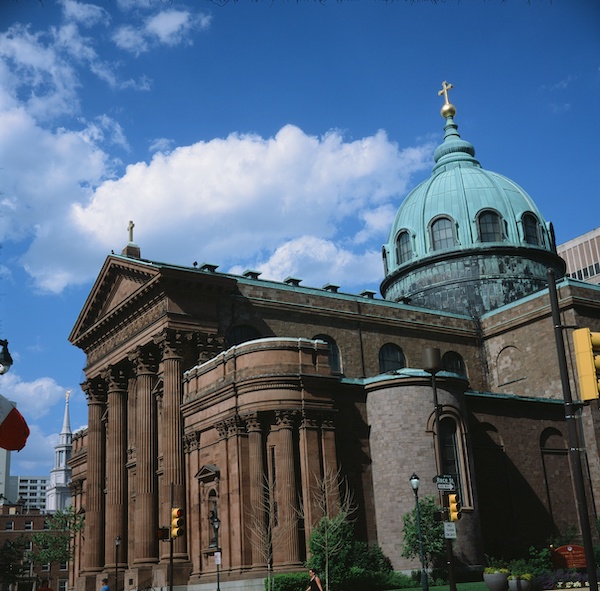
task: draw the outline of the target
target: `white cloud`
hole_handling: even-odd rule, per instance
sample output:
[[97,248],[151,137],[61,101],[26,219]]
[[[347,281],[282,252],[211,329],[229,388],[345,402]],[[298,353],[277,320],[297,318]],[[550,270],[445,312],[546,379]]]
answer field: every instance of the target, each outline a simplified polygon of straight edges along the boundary
[[[354,278],[359,278],[361,284],[377,282],[382,276],[382,263],[379,249],[356,253],[341,247],[330,241],[312,236],[302,236],[280,245],[268,260],[251,264],[251,268],[260,272],[262,279],[283,280],[287,275],[302,279],[302,286],[321,287],[326,283],[333,283],[342,287]],[[229,271],[235,274],[242,274],[247,267],[236,265]]]
[[15,402],[19,411],[24,417],[28,424],[39,419],[47,414],[53,405],[64,399],[65,389],[56,383],[52,378],[46,377],[42,377],[29,382],[23,381],[16,372],[12,371],[3,375],[2,380],[2,394],[11,401]]
[[[3,89],[13,98],[13,105],[17,103],[16,96],[20,94],[28,97],[21,102],[30,115],[38,119],[45,119],[77,111],[79,104],[77,93],[78,80],[73,69],[59,54],[54,46],[48,42],[47,37],[39,33],[32,33],[28,27],[17,24],[0,34],[0,61],[5,62],[3,81],[10,85]],[[10,75],[6,73],[10,67]]]
[[192,33],[197,30],[205,30],[209,28],[211,20],[211,16],[201,13],[192,13],[188,11],[171,9],[159,12],[147,18],[137,26],[129,25],[123,25],[116,30],[112,37],[115,44],[120,48],[138,56],[150,50],[157,44],[172,46],[193,44]]
[[84,26],[90,27],[97,24],[108,24],[110,21],[110,15],[103,7],[89,3],[84,3],[73,0],[61,0],[63,10],[63,14],[66,20],[70,21],[74,21]]
[[33,475],[48,476],[48,468],[54,465],[54,448],[58,443],[58,434],[44,435],[42,431],[38,425],[29,424],[30,432],[27,442],[24,448],[17,452],[11,452],[11,473],[23,476],[28,475]]

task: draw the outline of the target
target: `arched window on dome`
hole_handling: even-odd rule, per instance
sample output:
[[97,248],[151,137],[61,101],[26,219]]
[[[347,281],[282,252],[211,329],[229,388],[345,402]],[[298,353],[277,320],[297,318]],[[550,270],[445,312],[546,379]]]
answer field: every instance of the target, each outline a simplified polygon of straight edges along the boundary
[[443,216],[437,218],[432,222],[430,227],[431,237],[431,242],[433,250],[440,250],[454,247],[457,243],[453,221],[449,217]]
[[466,376],[466,367],[463,359],[461,355],[454,351],[447,351],[442,357],[441,363],[442,369],[447,371]]
[[536,245],[540,245],[539,227],[539,223],[537,218],[531,213],[525,213],[522,217],[522,223],[523,227],[524,239],[527,244]]
[[313,337],[313,340],[319,340],[323,341],[327,343],[329,348],[329,362],[332,372],[337,373],[341,373],[341,361],[339,349],[336,342],[333,338],[328,335],[320,334]]
[[396,241],[396,253],[398,264],[402,264],[408,261],[413,258],[414,254],[411,237],[409,232],[403,229],[398,235]]
[[502,230],[502,220],[499,214],[494,211],[487,210],[480,213],[478,217],[478,226],[479,238],[481,242],[502,242],[504,238],[504,234]]
[[386,343],[379,351],[379,373],[385,373],[406,367],[406,361],[405,356],[402,350],[398,345],[391,343]]

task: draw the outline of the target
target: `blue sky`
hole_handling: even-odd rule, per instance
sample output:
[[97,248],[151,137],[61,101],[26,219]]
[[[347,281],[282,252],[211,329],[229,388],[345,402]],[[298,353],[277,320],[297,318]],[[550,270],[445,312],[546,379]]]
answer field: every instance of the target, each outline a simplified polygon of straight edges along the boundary
[[349,293],[378,288],[382,277],[381,250],[396,211],[408,191],[430,175],[433,151],[444,135],[438,91],[444,79],[455,85],[450,94],[461,136],[474,144],[482,167],[511,177],[531,195],[546,218],[554,224],[559,243],[600,226],[597,203],[600,180],[600,3],[596,0],[412,1],[155,0],[0,0],[0,337],[8,339],[15,364],[0,380],[0,393],[17,402],[32,431],[27,447],[12,456],[12,474],[48,475],[64,409],[65,390],[71,389],[72,429],[86,425],[88,409],[79,385],[84,379],[84,355],[69,344],[68,337],[106,255],[127,245],[129,219],[135,222],[134,238],[144,258],[191,265],[194,261],[215,263],[221,271],[240,273],[251,267],[271,278],[301,277],[304,285],[321,286],[331,281]]

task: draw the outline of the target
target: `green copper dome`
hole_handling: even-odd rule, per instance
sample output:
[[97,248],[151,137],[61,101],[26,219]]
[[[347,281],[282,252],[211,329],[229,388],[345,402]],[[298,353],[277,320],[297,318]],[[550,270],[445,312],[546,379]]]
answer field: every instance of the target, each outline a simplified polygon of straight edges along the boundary
[[454,120],[456,108],[447,101],[447,92],[451,87],[444,83],[443,91],[446,100],[441,112],[446,121],[444,142],[434,151],[435,164],[430,178],[419,185],[407,196],[398,211],[383,251],[385,278],[380,289],[385,298],[396,301],[409,301],[418,305],[479,315],[544,287],[548,267],[554,268],[559,276],[564,275],[564,264],[557,254],[552,226],[546,222],[532,199],[519,185],[502,175],[484,170],[476,159],[474,146],[461,138]]

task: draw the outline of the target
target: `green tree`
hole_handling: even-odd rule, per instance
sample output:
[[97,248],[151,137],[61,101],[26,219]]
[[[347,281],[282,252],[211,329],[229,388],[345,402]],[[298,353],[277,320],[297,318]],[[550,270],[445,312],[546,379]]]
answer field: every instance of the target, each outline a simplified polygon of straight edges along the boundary
[[324,574],[325,589],[329,590],[331,586],[336,587],[345,577],[348,571],[353,542],[353,525],[348,519],[348,514],[343,511],[332,517],[324,516],[313,530],[309,539],[309,547],[311,555],[309,562],[310,567]]
[[32,559],[36,564],[62,563],[72,560],[74,549],[74,538],[77,533],[83,529],[84,523],[83,516],[76,514],[71,506],[62,511],[58,511],[51,515],[47,520],[48,529],[38,533],[34,533],[32,537],[34,549],[32,553]]
[[[423,552],[425,565],[428,570],[440,566],[443,562],[445,554],[444,527],[443,522],[435,520],[434,514],[441,509],[437,504],[434,496],[427,496],[419,500],[419,507],[421,527],[421,534],[423,542]],[[416,508],[404,515],[404,523],[403,530],[404,540],[402,556],[406,558],[420,558],[420,549]]]
[[22,573],[24,569],[23,564],[23,559],[25,544],[23,538],[19,538],[15,540],[6,540],[0,550],[0,586],[2,587],[15,584]]
[[[352,492],[348,486],[346,479],[341,476],[341,470],[335,471],[327,468],[322,477],[315,476],[315,485],[312,492],[312,504],[318,514],[322,516],[312,531],[309,540],[309,548],[311,556],[307,564],[324,574],[326,591],[330,591],[330,581],[339,581],[338,572],[343,569],[342,565],[348,561],[343,559],[351,552],[353,533],[352,516],[357,507],[354,501]],[[306,520],[303,507],[301,507],[301,517]],[[335,563],[332,567],[332,558],[335,558]]]

